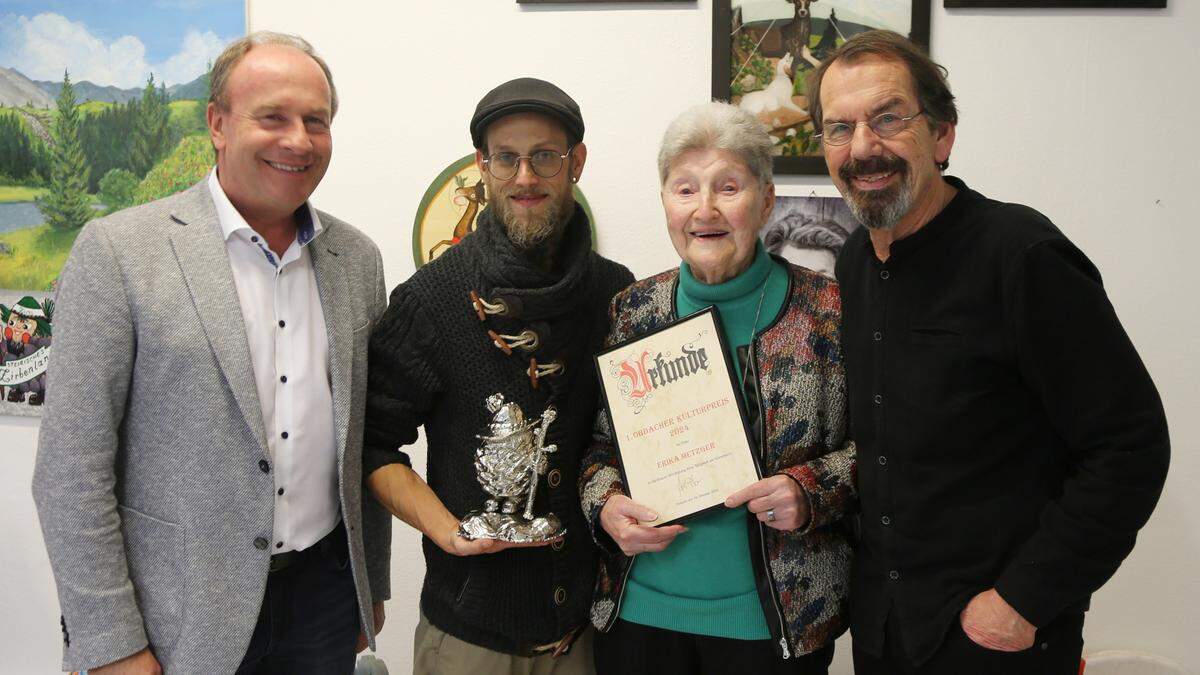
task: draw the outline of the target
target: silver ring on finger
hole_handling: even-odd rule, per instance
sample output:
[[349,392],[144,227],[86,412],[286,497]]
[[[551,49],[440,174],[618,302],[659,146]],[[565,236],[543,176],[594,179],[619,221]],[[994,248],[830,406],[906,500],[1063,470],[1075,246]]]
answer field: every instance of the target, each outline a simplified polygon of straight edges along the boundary
[[776,519],[775,511],[773,508],[766,511],[766,522],[774,522]]

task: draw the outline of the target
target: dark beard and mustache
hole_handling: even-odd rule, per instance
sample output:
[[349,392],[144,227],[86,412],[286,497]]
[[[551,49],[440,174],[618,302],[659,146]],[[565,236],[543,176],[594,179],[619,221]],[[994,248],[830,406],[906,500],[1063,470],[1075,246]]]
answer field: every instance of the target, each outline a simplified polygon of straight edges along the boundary
[[517,191],[501,196],[491,202],[496,214],[504,226],[509,239],[514,245],[523,250],[534,250],[564,228],[573,212],[570,199],[548,202],[542,216],[518,217],[508,201],[509,197],[528,193]]
[[[875,230],[886,230],[892,228],[909,212],[913,204],[913,191],[908,162],[898,157],[874,157],[863,160],[850,160],[839,169],[838,174],[846,187],[844,197],[851,211],[863,226]],[[901,180],[884,189],[867,191],[857,189],[852,181],[855,176],[878,174],[896,172]]]
[[26,345],[24,342],[17,340],[5,339],[4,343],[4,347],[8,354],[13,356],[20,357],[24,356],[26,349]]

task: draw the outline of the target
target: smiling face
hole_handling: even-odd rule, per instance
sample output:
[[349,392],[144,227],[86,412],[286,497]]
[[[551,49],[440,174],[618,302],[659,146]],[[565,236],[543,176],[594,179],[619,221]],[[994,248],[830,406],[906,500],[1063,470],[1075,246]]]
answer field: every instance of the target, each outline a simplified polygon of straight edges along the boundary
[[577,181],[581,174],[586,157],[586,147],[580,143],[571,148],[571,154],[557,174],[549,179],[535,174],[528,159],[520,160],[516,175],[505,181],[497,180],[486,168],[483,162],[485,155],[507,152],[527,157],[540,150],[548,150],[560,155],[568,152],[568,137],[561,124],[550,117],[536,113],[513,113],[493,122],[487,127],[485,152],[477,150],[476,157],[488,194],[488,204],[505,227],[509,237],[517,247],[528,249],[535,247],[563,229],[573,214],[574,203],[572,178]]
[[8,316],[8,323],[5,327],[5,337],[11,340],[15,340],[19,342],[28,342],[37,326],[33,319],[21,316],[16,312],[11,312]]
[[23,317],[14,311],[9,314],[8,320],[6,323],[4,333],[6,339],[18,344],[28,343],[32,339],[36,332],[36,321],[31,318]]
[[332,117],[329,85],[319,65],[302,51],[288,46],[269,44],[253,47],[231,71],[226,88],[228,109],[215,104],[209,104],[208,120],[212,141],[217,150],[218,177],[222,188],[242,216],[252,225],[290,219],[295,210],[306,201],[322,179],[331,157],[332,143],[330,128]]
[[732,151],[711,149],[686,150],[672,160],[661,194],[671,241],[681,259],[689,265],[694,276],[703,283],[714,284],[729,280],[747,268],[752,262],[760,229],[767,222],[774,204],[774,184],[762,185],[740,158]]
[[[921,111],[911,76],[902,63],[871,55],[849,63],[837,60],[825,73],[821,88],[823,125],[840,122],[857,126],[849,143],[840,146],[824,145],[824,154],[831,178],[860,222],[868,228],[882,230],[893,228],[913,215],[926,213],[939,198],[937,187],[942,178],[936,164],[948,159],[954,138],[954,125],[940,124],[932,130],[925,114],[913,118],[903,130],[889,138],[880,138],[865,122],[885,112],[907,117]],[[924,223],[917,222],[906,224],[916,228]]]

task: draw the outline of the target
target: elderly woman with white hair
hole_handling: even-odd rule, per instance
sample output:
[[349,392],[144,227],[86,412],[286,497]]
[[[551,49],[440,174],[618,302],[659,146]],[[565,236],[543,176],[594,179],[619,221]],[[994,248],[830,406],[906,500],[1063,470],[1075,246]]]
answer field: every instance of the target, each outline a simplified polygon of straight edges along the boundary
[[754,116],[725,103],[709,103],[688,109],[668,126],[659,153],[659,174],[668,235],[681,260],[679,267],[633,284],[612,300],[609,345],[642,335],[709,306],[717,306],[766,477],[728,496],[724,507],[670,526],[652,527],[658,515],[629,498],[622,484],[607,414],[600,412],[595,439],[581,468],[581,503],[604,562],[590,616],[597,629],[595,657],[598,672],[626,675],[684,673],[827,673],[835,639],[845,630],[851,549],[845,517],[855,504],[853,445],[847,441],[846,389],[839,340],[840,300],[834,280],[768,255],[758,237],[774,206],[770,135]]

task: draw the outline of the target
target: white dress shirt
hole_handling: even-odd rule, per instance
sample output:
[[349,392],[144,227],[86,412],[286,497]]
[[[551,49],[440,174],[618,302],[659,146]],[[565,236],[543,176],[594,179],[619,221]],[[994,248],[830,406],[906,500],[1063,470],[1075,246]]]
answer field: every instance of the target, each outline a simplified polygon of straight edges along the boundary
[[[246,332],[272,465],[275,489],[273,554],[310,547],[331,531],[340,519],[328,339],[325,320],[308,246],[323,228],[314,209],[308,203],[303,207],[312,223],[300,223],[297,236],[281,257],[275,254],[237,211],[221,188],[214,168],[208,179],[228,254]],[[214,312],[230,311],[228,307],[211,307]]]

